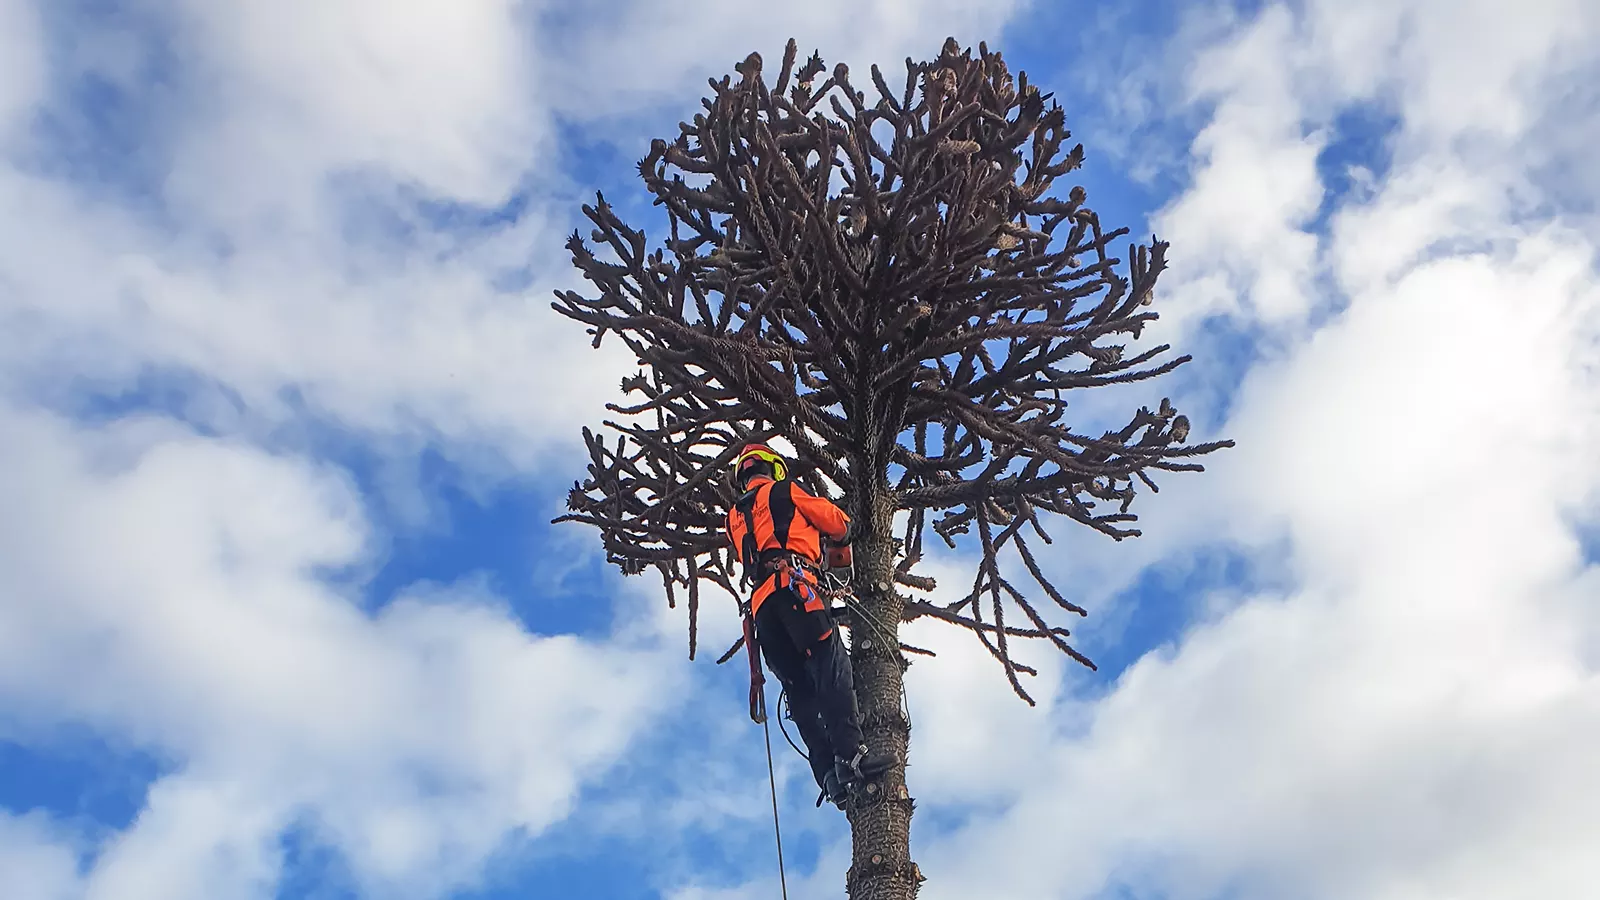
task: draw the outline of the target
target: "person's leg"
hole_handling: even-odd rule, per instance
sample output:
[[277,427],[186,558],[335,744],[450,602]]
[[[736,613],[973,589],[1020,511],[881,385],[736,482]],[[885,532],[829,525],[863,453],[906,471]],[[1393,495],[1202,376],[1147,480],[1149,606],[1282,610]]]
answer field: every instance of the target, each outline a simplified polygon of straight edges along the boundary
[[759,608],[756,618],[757,641],[768,667],[776,676],[785,689],[792,718],[807,749],[810,765],[819,786],[824,786],[825,776],[833,770],[835,753],[827,734],[816,698],[813,682],[800,649],[795,644],[785,621],[791,616],[795,598],[788,590],[779,590],[770,595]]
[[881,771],[889,762],[882,756],[867,756],[862,738],[850,659],[826,605],[809,585],[799,582],[787,595],[780,615],[802,658],[807,678],[815,691],[816,703],[826,730],[829,745],[836,759],[840,781],[846,782]]
[[[817,703],[834,755],[843,760],[849,760],[855,755],[862,742],[858,706],[853,683],[853,673],[849,657],[836,628],[827,637],[817,641],[805,661],[808,678],[814,686]],[[812,613],[808,615],[826,615],[826,613]]]
[[814,692],[808,683],[809,679],[802,676],[793,689],[786,687],[790,715],[796,726],[807,749],[808,761],[819,786],[827,789],[826,776],[835,769],[835,752],[831,742]]
[[869,754],[859,724],[859,712],[853,684],[853,672],[847,651],[836,630],[815,647],[806,662],[808,670],[818,685],[818,696],[836,758],[836,779],[844,785],[876,776],[890,766],[890,758],[881,754]]

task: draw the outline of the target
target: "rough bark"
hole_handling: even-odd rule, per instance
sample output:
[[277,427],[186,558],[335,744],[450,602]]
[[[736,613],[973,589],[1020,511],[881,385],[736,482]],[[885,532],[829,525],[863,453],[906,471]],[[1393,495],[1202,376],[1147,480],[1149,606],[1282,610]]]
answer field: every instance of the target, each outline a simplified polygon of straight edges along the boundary
[[899,629],[904,601],[893,586],[895,559],[892,525],[893,507],[884,483],[863,491],[858,509],[869,524],[857,545],[855,592],[870,620],[856,623],[851,633],[853,662],[864,737],[872,751],[888,753],[895,763],[883,778],[857,793],[847,807],[852,829],[852,862],[846,878],[847,893],[854,900],[908,900],[916,895],[922,877],[910,853],[910,828],[914,805],[905,778],[911,726],[903,705],[904,656],[899,652]]

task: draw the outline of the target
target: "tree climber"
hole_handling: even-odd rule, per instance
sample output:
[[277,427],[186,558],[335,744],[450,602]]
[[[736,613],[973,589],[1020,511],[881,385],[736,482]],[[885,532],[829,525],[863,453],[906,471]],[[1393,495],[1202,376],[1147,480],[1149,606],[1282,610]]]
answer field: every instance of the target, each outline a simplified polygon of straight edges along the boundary
[[863,742],[850,660],[827,605],[818,593],[817,569],[823,537],[846,546],[854,535],[851,519],[830,500],[813,496],[788,479],[788,467],[782,457],[764,444],[745,445],[734,464],[733,480],[741,495],[727,515],[726,535],[744,568],[744,582],[754,586],[749,605],[761,654],[784,687],[793,719],[807,749],[812,772],[827,799],[842,809],[849,787],[888,768],[888,759],[871,755]]

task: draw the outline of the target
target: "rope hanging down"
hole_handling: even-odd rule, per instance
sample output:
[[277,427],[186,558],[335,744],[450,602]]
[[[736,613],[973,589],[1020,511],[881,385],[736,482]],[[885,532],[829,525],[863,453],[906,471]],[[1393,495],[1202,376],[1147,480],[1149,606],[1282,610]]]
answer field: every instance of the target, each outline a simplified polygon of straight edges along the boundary
[[746,648],[749,656],[751,673],[750,714],[752,720],[762,724],[769,775],[769,780],[782,900],[787,900],[786,877],[777,799],[775,775],[764,689],[765,680],[755,642],[753,617],[746,615],[743,624]]
[[775,776],[770,737],[770,727],[763,716],[763,728],[769,773],[769,787],[771,794],[775,835],[780,878],[780,887],[783,900],[787,900],[787,893],[784,860],[775,784]]
[[[874,632],[881,648],[895,648],[903,671],[910,664],[904,652],[908,650],[932,656],[932,652],[906,646],[892,636],[885,624],[863,606],[851,585],[854,573],[853,566],[838,567],[822,573],[820,591],[831,607],[835,603],[841,603],[850,614],[852,626],[857,623],[864,624],[867,630]],[[911,709],[903,678],[900,687],[901,712],[908,730],[911,725]],[[851,627],[853,644],[855,629]]]

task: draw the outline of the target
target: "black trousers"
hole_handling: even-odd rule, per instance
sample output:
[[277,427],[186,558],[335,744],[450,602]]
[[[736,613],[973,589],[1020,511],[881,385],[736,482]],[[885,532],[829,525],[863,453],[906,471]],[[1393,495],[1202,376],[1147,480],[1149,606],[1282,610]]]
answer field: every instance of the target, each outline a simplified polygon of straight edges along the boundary
[[850,658],[826,605],[807,612],[804,598],[797,591],[811,595],[807,585],[775,590],[762,604],[756,614],[757,641],[769,669],[777,676],[787,694],[790,711],[807,749],[811,767],[819,785],[837,758],[848,760],[854,757],[862,740]]

